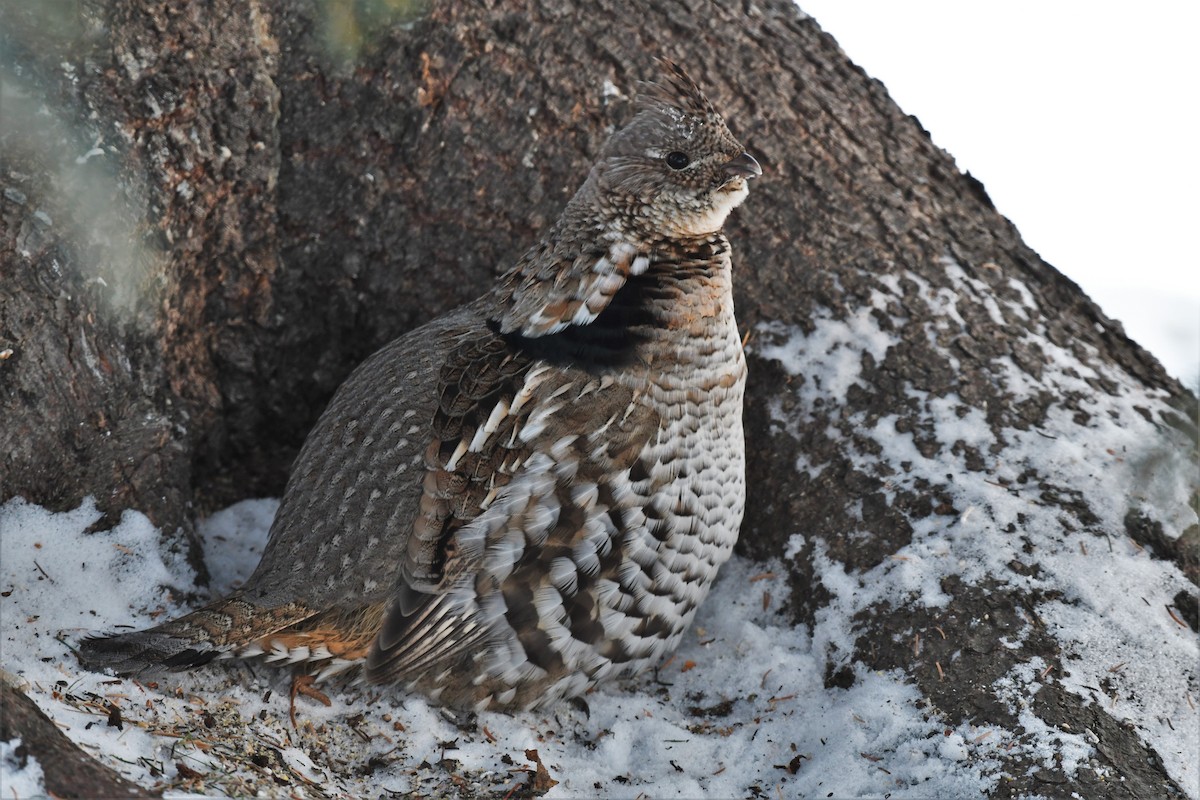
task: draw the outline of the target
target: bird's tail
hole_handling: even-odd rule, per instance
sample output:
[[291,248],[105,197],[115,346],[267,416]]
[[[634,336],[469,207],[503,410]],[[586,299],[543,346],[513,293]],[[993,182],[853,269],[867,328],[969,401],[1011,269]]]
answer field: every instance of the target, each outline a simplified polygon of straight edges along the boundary
[[90,637],[79,643],[79,658],[85,667],[95,670],[111,669],[117,675],[129,675],[154,667],[181,670],[199,666],[225,655],[236,655],[275,633],[312,617],[317,613],[301,605],[292,603],[273,608],[263,608],[235,595],[150,629],[106,636]]

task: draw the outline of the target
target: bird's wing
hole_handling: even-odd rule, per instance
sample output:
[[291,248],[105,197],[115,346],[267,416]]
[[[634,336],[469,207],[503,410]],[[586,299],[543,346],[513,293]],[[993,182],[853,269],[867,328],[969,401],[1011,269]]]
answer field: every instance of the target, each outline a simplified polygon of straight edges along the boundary
[[[502,607],[503,584],[521,567],[545,560],[537,574],[549,576],[553,559],[576,551],[580,537],[611,537],[614,525],[587,524],[608,508],[596,500],[606,476],[628,470],[658,422],[644,404],[635,402],[634,391],[604,376],[602,369],[591,371],[546,360],[551,348],[525,348],[497,331],[463,342],[449,354],[441,370],[432,439],[425,452],[425,474],[418,515],[412,527],[396,593],[367,661],[367,677],[377,683],[412,676],[476,645],[487,636],[497,615],[533,612]],[[591,549],[608,551],[610,542],[596,542]],[[562,348],[578,349],[578,342],[563,339]]]
[[558,252],[554,245],[544,242],[534,247],[502,278],[494,291],[495,305],[499,312],[495,320],[503,334],[517,333],[528,339],[555,334],[571,326],[584,326],[596,319],[630,278],[644,273],[650,263],[649,254],[641,253],[627,243],[615,240],[606,248],[587,248],[575,255]]

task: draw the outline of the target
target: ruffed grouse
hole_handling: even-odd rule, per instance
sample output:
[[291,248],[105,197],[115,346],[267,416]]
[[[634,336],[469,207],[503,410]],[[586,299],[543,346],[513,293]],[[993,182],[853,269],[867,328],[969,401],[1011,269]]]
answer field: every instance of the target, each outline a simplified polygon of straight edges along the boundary
[[360,666],[369,682],[399,682],[443,704],[464,709],[535,707],[579,695],[601,681],[648,668],[676,647],[735,542],[743,513],[745,487],[742,415],[745,363],[732,303],[730,246],[721,229],[729,212],[747,196],[747,180],[762,173],[699,89],[677,66],[664,62],[665,78],[643,88],[636,116],[608,142],[588,178],[544,237],[484,296],[392,342],[357,368],[333,398],[299,454],[260,564],[245,586],[224,600],[149,630],[83,641],[84,663],[128,674],[153,665],[187,669],[227,655],[309,662],[320,677]]

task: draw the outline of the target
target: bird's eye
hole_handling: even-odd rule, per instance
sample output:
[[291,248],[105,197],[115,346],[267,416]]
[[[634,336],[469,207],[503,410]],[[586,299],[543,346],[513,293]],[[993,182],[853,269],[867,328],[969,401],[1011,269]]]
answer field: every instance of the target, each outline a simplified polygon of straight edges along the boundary
[[689,156],[685,153],[678,151],[670,152],[666,157],[666,161],[669,167],[675,170],[681,170],[685,168],[691,163]]

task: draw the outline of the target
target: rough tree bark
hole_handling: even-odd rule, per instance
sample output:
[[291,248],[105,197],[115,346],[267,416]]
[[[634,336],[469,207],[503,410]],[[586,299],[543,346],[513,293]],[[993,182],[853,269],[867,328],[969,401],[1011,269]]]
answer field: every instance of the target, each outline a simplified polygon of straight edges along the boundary
[[[964,514],[955,472],[994,472],[1015,432],[1042,429],[1065,408],[1077,429],[1056,434],[1086,436],[1098,398],[1139,391],[1139,412],[1171,448],[1187,454],[1195,438],[1193,398],[1072,283],[1039,258],[972,179],[814,24],[784,0],[740,4],[655,0],[635,15],[616,2],[415,3],[377,18],[351,17],[341,4],[274,0],[86,0],[78,4],[5,4],[0,21],[3,69],[0,187],[0,494],[64,509],[93,494],[112,523],[126,507],[146,511],[176,547],[191,548],[196,515],[247,496],[278,494],[303,436],[336,386],[365,355],[399,334],[475,295],[556,217],[612,126],[627,117],[636,80],[654,75],[654,55],[675,57],[704,86],[767,171],[728,230],[738,252],[738,316],[766,354],[833,324],[864,324],[889,345],[842,343],[851,371],[843,393],[788,374],[778,358],[752,357],[747,418],[751,495],[741,548],[755,557],[782,557],[793,533],[805,536],[792,560],[795,618],[811,623],[830,595],[812,571],[815,553],[862,573],[894,555],[928,519]],[[1014,650],[971,649],[951,690],[930,669],[936,650],[915,664],[893,640],[918,624],[937,625],[945,613],[881,607],[862,612],[856,651],[830,667],[830,686],[849,679],[845,663],[906,669],[945,718],[1013,728],[988,686],[1031,654],[1058,664],[1058,644],[1040,632]],[[1083,784],[1087,796],[1156,796],[1178,791],[1159,762],[1104,710],[1050,684],[1037,695],[1038,714],[1098,732],[1122,782]],[[1000,577],[987,584],[945,580],[957,628],[996,638],[1044,599]],[[1020,476],[994,478],[1094,535],[1125,534],[1089,508],[1080,486],[1061,486],[1053,464],[1026,463]],[[1130,489],[1127,531],[1196,579],[1199,536],[1148,520]],[[867,431],[890,417],[926,463],[944,463],[940,482],[887,456]],[[944,437],[942,422],[977,413],[995,435],[989,447]],[[1005,784],[1002,794],[1044,791],[1056,775]]]

